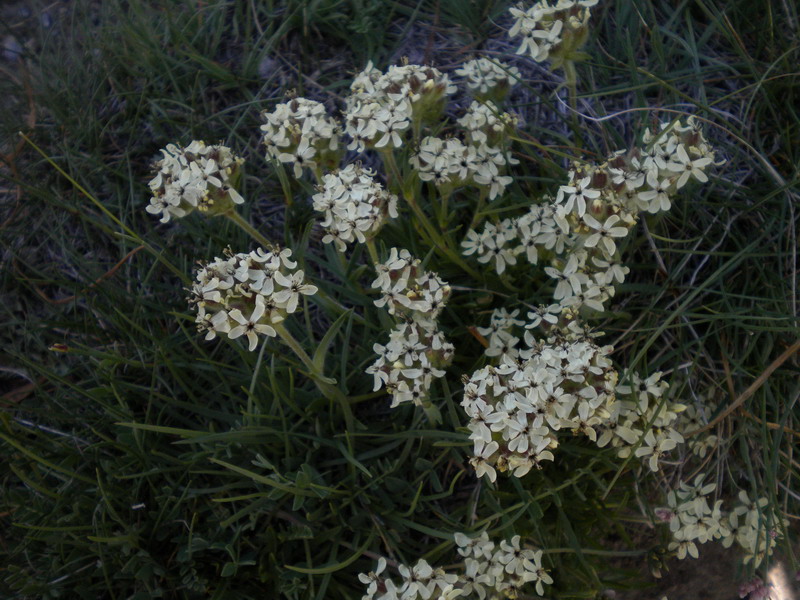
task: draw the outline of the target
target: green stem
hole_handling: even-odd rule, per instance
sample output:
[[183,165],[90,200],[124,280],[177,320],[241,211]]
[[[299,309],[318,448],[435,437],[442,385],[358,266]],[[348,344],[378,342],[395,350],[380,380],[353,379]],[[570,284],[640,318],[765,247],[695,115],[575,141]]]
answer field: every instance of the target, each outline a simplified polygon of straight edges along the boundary
[[370,257],[374,265],[380,264],[379,256],[373,239],[367,239],[366,244]]
[[425,231],[428,243],[446,256],[477,280],[481,279],[480,274],[474,269],[456,252],[452,250],[445,239],[433,226],[430,220],[417,203],[412,194],[407,192],[394,156],[392,149],[385,149],[380,152],[386,169],[392,176],[391,183],[395,183],[417,218],[417,222]]
[[355,431],[353,416],[348,399],[335,384],[337,380],[326,377],[314,363],[298,342],[291,334],[282,323],[271,324],[280,338],[296,355],[306,367],[311,377],[325,398],[340,403],[345,420],[348,431]]
[[393,188],[397,191],[402,191],[403,185],[403,179],[399,168],[395,159],[394,152],[391,147],[384,147],[380,152],[387,175],[391,176],[386,184],[391,189]]
[[257,242],[262,245],[265,249],[269,250],[275,246],[237,212],[233,209],[223,214],[230,220],[247,233]]
[[577,91],[577,72],[574,60],[566,60],[563,65],[566,80],[565,83],[568,90],[568,99],[572,114],[573,127],[575,132],[576,139],[582,147],[582,138],[580,124],[578,118]]
[[481,186],[480,193],[478,203],[474,214],[469,226],[470,230],[475,228],[479,220],[481,211],[482,211],[485,204],[486,198],[488,194],[485,188]]
[[439,226],[442,231],[447,231],[448,212],[448,203],[451,192],[451,189],[441,194],[441,202],[439,218]]

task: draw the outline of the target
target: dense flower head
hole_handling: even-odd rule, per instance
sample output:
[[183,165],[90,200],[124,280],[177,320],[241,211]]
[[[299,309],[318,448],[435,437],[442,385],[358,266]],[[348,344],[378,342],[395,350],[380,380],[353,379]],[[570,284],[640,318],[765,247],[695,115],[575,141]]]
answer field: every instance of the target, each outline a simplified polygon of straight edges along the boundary
[[404,249],[391,248],[389,259],[375,265],[377,276],[371,287],[380,290],[382,295],[374,304],[379,307],[386,307],[387,311],[402,321],[391,331],[389,342],[385,345],[375,344],[373,348],[378,358],[365,372],[374,376],[374,388],[377,392],[383,385],[393,397],[392,407],[408,402],[427,407],[428,393],[433,380],[445,376],[444,368],[449,365],[454,354],[454,348],[438,330],[437,319],[451,293],[450,286],[435,274],[422,269],[421,262]]
[[484,189],[492,200],[500,196],[513,181],[513,177],[503,174],[505,166],[518,162],[501,148],[490,146],[484,142],[476,144],[466,144],[456,138],[444,139],[428,135],[420,143],[416,153],[410,159],[410,163],[422,181],[430,181],[439,187],[452,188],[465,185],[472,185]]
[[522,258],[535,265],[543,253],[551,262],[543,268],[554,284],[553,297],[562,308],[582,309],[602,312],[630,270],[619,262],[620,246],[634,228],[641,212],[656,212],[669,209],[672,196],[690,180],[707,181],[704,170],[711,165],[719,165],[696,119],[689,117],[685,123],[680,119],[660,124],[658,134],[646,129],[642,146],[629,151],[615,151],[602,164],[575,163],[569,171],[567,183],[560,186],[555,198],[544,197],[523,215],[485,224],[481,233],[470,228],[461,244],[463,255],[474,255],[479,262],[492,263],[499,275]]
[[729,535],[722,510],[722,500],[709,502],[709,495],[716,490],[716,483],[705,483],[705,474],[701,473],[695,477],[692,483],[681,482],[678,488],[669,492],[667,496],[668,507],[657,511],[663,521],[668,522],[673,538],[668,550],[675,552],[680,560],[690,556],[695,558],[699,556],[697,545]]
[[722,499],[711,500],[710,494],[716,490],[716,483],[705,483],[705,473],[695,477],[692,483],[681,482],[678,487],[666,493],[667,507],[656,509],[656,514],[660,521],[668,523],[673,540],[668,547],[680,559],[699,556],[698,545],[714,540],[720,540],[723,546],[729,548],[735,541],[744,551],[743,564],[751,563],[757,568],[765,558],[771,555],[787,523],[770,505],[767,498],[761,497],[754,500],[743,490],[738,493],[738,502],[730,512],[724,511]]
[[[535,307],[522,321],[519,309],[509,312],[503,307],[492,312],[489,326],[476,328],[486,341],[486,356],[498,362],[473,373],[466,383],[462,405],[471,419],[469,426],[475,446],[472,462],[479,476],[486,474],[494,481],[496,470],[514,470],[515,475],[521,477],[544,460],[554,460],[553,450],[558,446],[558,432],[562,430],[583,435],[601,447],[613,447],[623,459],[633,452],[653,471],[659,471],[662,462],[683,439],[676,421],[685,406],[664,396],[668,386],[659,371],[644,379],[636,373],[625,374],[626,385],[617,385],[618,375],[609,358],[612,346],[599,346],[595,340],[602,333],[586,329],[573,308],[552,304]],[[547,334],[543,340],[533,335],[536,328]]]
[[444,370],[450,363],[454,354],[454,348],[434,326],[412,321],[399,323],[390,333],[387,344],[374,344],[373,349],[378,358],[365,372],[374,376],[374,391],[385,387],[392,396],[392,407],[409,402],[420,406],[426,402],[433,380],[445,376]]
[[372,288],[380,290],[382,297],[374,302],[377,307],[385,306],[390,314],[409,318],[426,324],[435,320],[445,305],[451,293],[451,287],[434,273],[428,272],[421,268],[421,260],[413,258],[406,249],[391,248],[389,260],[375,266],[378,276],[372,284]]
[[273,159],[292,167],[294,176],[300,178],[305,168],[319,173],[321,169],[333,169],[338,165],[341,154],[340,149],[340,126],[337,121],[329,117],[324,106],[320,102],[300,97],[296,97],[285,103],[278,104],[272,112],[262,111],[262,117],[265,122],[261,127],[263,134],[262,140],[266,147],[266,159]]
[[328,232],[322,240],[326,243],[334,243],[339,251],[345,251],[348,242],[356,241],[362,243],[375,237],[388,218],[397,218],[397,196],[388,192],[374,177],[374,172],[357,164],[351,164],[343,169],[324,175],[318,193],[313,196],[314,209],[324,214],[322,225]]
[[155,163],[156,175],[150,180],[149,185],[152,196],[150,203],[146,208],[147,212],[161,216],[161,223],[168,222],[172,218],[184,217],[196,209],[212,215],[219,215],[231,209],[234,204],[242,204],[244,200],[234,187],[238,184],[241,166],[245,161],[233,153],[230,148],[220,145],[208,145],[201,141],[196,140],[184,148],[171,144],[161,151],[163,158]]
[[588,24],[591,14],[590,8],[597,4],[598,0],[558,0],[554,2],[539,0],[527,9],[523,3],[509,9],[515,21],[509,32],[510,37],[522,37],[522,42],[516,54],[528,54],[533,60],[540,62],[550,59],[554,68],[558,67],[566,60],[575,60],[577,51],[583,46],[588,36]]
[[475,100],[470,105],[463,116],[456,122],[465,130],[467,142],[478,147],[485,143],[490,147],[503,148],[507,146],[508,134],[514,131],[518,123],[518,118],[510,113],[502,112],[490,99],[483,102]]
[[406,133],[414,123],[419,124],[437,119],[441,116],[447,95],[454,93],[456,89],[447,76],[433,67],[407,64],[390,66],[386,73],[382,73],[373,67],[371,61],[351,85],[351,95],[346,98],[345,130],[352,139],[347,149],[362,151],[368,148],[397,148],[403,145]]
[[[594,441],[598,438],[597,428],[610,416],[614,406],[617,375],[608,356],[612,347],[598,345],[589,337],[580,334],[551,336],[541,342],[528,333],[521,339],[512,335],[508,329],[517,324],[516,313],[503,313],[494,317],[490,330],[481,330],[491,338],[489,355],[499,358],[498,366],[488,365],[473,373],[466,381],[461,405],[469,418],[470,438],[474,443],[472,463],[478,476],[486,475],[494,482],[497,470],[510,471],[520,478],[546,460],[554,460],[553,450],[558,446],[558,431],[563,430],[584,435]],[[500,342],[500,351],[490,352]]]
[[485,600],[485,599],[516,598],[521,594],[530,594],[535,590],[540,596],[544,594],[544,585],[552,585],[553,579],[542,565],[543,551],[525,546],[520,535],[497,542],[490,541],[486,532],[475,538],[459,532],[454,535],[458,553],[464,558],[463,571],[456,573],[447,573],[443,568],[434,568],[421,558],[413,567],[398,565],[401,581],[397,583],[383,574],[386,568],[386,559],[380,558],[375,571],[359,574],[359,580],[368,587],[362,600],[451,600],[457,598]]
[[461,67],[455,71],[455,74],[465,79],[468,88],[476,97],[483,98],[502,99],[521,77],[518,69],[501,61],[481,57],[463,63]]
[[235,254],[229,251],[224,258],[218,258],[200,266],[188,301],[197,308],[196,323],[199,331],[206,331],[206,339],[211,340],[221,333],[232,339],[242,336],[247,336],[251,352],[257,345],[259,335],[274,337],[277,333],[273,326],[284,320],[285,315],[297,312],[301,296],[313,295],[318,288],[305,282],[304,271],[296,269],[297,263],[291,259],[291,249],[265,251],[260,248],[252,252]]

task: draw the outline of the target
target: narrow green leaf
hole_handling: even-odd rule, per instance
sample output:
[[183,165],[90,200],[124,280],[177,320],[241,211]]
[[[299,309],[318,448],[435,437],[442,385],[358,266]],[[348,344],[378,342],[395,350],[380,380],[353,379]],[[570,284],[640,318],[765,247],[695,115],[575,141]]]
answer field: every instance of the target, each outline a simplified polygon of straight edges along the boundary
[[334,323],[330,327],[320,342],[313,356],[313,364],[320,373],[324,372],[324,365],[326,356],[329,348],[337,333],[344,323],[352,318],[352,310],[348,310],[340,315]]
[[323,574],[336,572],[348,566],[357,560],[371,544],[375,536],[375,532],[372,530],[366,542],[352,555],[343,561],[335,564],[314,568],[307,568],[290,565],[284,565],[287,569],[302,573],[311,574]]

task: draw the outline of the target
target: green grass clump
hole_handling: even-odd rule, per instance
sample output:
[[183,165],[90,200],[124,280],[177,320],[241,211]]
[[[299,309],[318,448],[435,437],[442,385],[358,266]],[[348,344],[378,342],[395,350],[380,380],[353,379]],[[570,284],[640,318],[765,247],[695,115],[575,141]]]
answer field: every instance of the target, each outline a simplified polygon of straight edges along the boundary
[[[720,442],[702,461],[679,454],[668,471],[655,475],[579,439],[563,439],[556,461],[522,479],[500,477],[494,488],[474,478],[460,379],[485,363],[472,326],[485,326],[492,308],[547,300],[539,274],[510,289],[492,272],[475,281],[420,238],[410,218],[385,228],[380,248],[407,247],[456,288],[442,322],[457,350],[455,364],[434,391],[443,422],[437,426],[412,405],[395,408],[364,372],[391,323],[367,289],[374,275],[365,248],[357,246],[344,260],[321,241],[309,200],[314,185],[279,178],[258,141],[259,112],[283,101],[289,88],[338,110],[352,78],[370,59],[381,68],[415,53],[447,72],[475,52],[512,61],[515,47],[505,36],[508,3],[315,1],[251,2],[243,0],[166,8],[159,3],[77,3],[48,30],[30,30],[32,43],[1,80],[0,143],[3,349],[0,355],[0,490],[0,597],[360,599],[365,587],[355,577],[384,555],[396,564],[453,562],[453,532],[486,530],[498,540],[520,533],[545,550],[545,565],[556,580],[551,597],[575,598],[648,585],[637,569],[667,567],[667,531],[646,529],[650,508],[666,504],[662,494],[703,469],[727,503],[742,489],[790,516],[784,539],[797,540],[798,430],[797,214],[798,184],[797,44],[788,25],[800,18],[791,4],[698,1],[672,6],[648,0],[605,2],[594,9],[588,60],[577,64],[576,118],[558,87],[562,77],[517,58],[525,80],[506,105],[523,117],[514,187],[491,211],[502,219],[563,182],[567,157],[596,160],[635,143],[644,126],[687,113],[703,117],[705,134],[728,162],[703,186],[687,187],[666,214],[644,219],[622,257],[633,273],[600,323],[617,364],[644,373],[665,371],[680,401],[717,406],[707,416]],[[249,237],[225,219],[188,218],[160,226],[145,210],[151,165],[167,143],[194,139],[231,145],[247,159],[242,186],[245,217],[269,239],[289,248],[325,296],[311,297],[286,326],[311,354],[331,328],[335,333],[323,366],[347,395],[356,425],[348,428],[341,406],[322,395],[301,363],[274,339],[250,354],[241,343],[201,340],[184,299],[197,260],[251,248]],[[780,557],[798,570],[789,542]],[[456,215],[475,207],[455,203]],[[18,145],[20,129],[31,142]]]

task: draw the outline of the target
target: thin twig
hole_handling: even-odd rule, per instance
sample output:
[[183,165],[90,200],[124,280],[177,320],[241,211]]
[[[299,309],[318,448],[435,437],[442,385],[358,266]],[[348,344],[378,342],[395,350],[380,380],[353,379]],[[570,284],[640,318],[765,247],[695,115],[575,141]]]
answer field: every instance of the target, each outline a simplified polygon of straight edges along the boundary
[[686,434],[685,437],[690,437],[709,430],[714,427],[738,408],[756,392],[763,385],[773,372],[789,358],[800,350],[800,340],[798,340],[771,363],[751,385],[727,408],[708,424],[701,428]]

